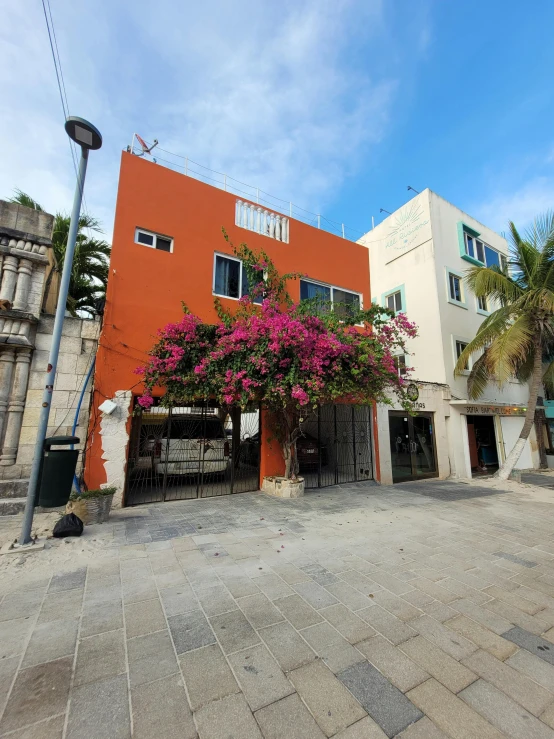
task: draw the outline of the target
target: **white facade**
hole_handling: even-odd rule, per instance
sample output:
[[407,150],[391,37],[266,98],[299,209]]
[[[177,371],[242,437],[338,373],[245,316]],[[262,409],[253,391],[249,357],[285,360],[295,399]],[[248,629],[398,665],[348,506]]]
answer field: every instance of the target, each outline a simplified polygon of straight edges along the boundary
[[[408,318],[418,325],[419,336],[408,343],[407,365],[414,368],[412,378],[426,388],[426,410],[435,414],[438,477],[472,477],[466,417],[470,415],[493,417],[499,463],[510,450],[523,424],[522,413],[528,398],[528,388],[517,382],[509,382],[501,389],[491,383],[478,401],[468,401],[467,377],[454,377],[456,358],[456,342],[469,343],[487,314],[462,280],[467,269],[478,262],[467,254],[465,233],[472,239],[470,248],[477,257],[476,241],[480,242],[478,258],[499,259],[508,255],[508,245],[505,239],[427,188],[364,236],[359,242],[369,248],[372,301],[386,307],[388,295],[396,293]],[[379,429],[382,482],[391,482],[388,425],[382,422]],[[534,431],[518,464],[519,469],[539,466]],[[445,443],[448,447],[448,464],[445,464]],[[434,384],[449,388],[448,394]],[[386,408],[380,414],[384,422]]]

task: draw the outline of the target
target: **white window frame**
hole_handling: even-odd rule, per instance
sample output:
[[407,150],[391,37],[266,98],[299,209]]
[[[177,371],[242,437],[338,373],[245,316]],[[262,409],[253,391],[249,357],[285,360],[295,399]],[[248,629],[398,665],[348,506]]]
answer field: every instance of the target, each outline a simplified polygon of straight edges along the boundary
[[398,353],[393,355],[393,359],[396,359],[403,356],[404,358],[404,364],[405,372],[401,373],[400,369],[397,365],[397,373],[399,377],[405,377],[407,370],[408,366],[408,357],[409,355],[405,352],[400,352]]
[[[244,297],[243,292],[243,284],[244,264],[242,260],[238,258],[225,253],[218,252],[214,252],[212,286],[212,295],[218,297],[237,301]],[[240,274],[239,297],[237,298],[217,293],[215,288],[216,276],[216,269],[217,257],[221,257],[233,261],[240,263]],[[266,280],[266,276],[264,272],[264,281]],[[259,304],[257,301],[255,304]]]
[[[485,242],[480,236],[475,236],[469,232],[464,228],[463,232],[464,238],[465,251],[466,255],[484,266],[488,266],[486,258],[486,253],[485,249],[487,248],[499,255],[500,268],[502,268],[502,260],[508,260],[508,257],[498,249]],[[479,259],[477,255],[477,249],[476,242],[478,241],[482,244],[483,252],[483,260]],[[472,239],[474,243],[474,255],[469,253],[468,238]]]
[[[467,310],[466,299],[466,292],[462,274],[455,270],[448,267],[445,268],[446,281],[446,285],[447,301],[451,304],[463,308]],[[460,280],[461,302],[451,297],[450,288],[450,274]]]
[[[173,253],[174,241],[172,237],[154,232],[148,230],[140,227],[135,227],[135,243],[139,245],[144,247],[153,249],[158,251],[157,246],[156,247],[158,237],[170,241],[170,251],[168,252],[162,249],[158,250],[165,253]],[[151,245],[143,243],[138,240],[138,233],[142,233],[153,237],[154,243]]]
[[485,316],[489,316],[491,313],[490,309],[489,311],[490,304],[490,300],[486,298],[485,299],[487,302],[487,309],[486,309],[481,308],[479,301],[481,300],[476,295],[475,299],[476,303],[476,312],[481,315]]
[[[387,305],[383,306],[390,309],[388,305],[389,298],[394,298],[395,306],[391,309],[395,313],[403,312],[404,308],[402,298],[402,290],[396,290],[392,292],[385,295],[385,300]],[[396,296],[398,295],[400,299],[400,307],[396,309]]]
[[363,310],[363,294],[356,291],[331,284],[322,282],[314,279],[301,277],[299,281],[300,283],[304,282],[317,285],[323,287],[329,288],[331,291],[331,306],[334,307],[334,289],[339,290],[343,292],[359,296],[359,302],[360,310]]
[[[454,368],[456,365],[458,360],[457,349],[457,343],[462,343],[466,345],[470,344],[470,340],[464,337],[452,335],[452,347],[454,363]],[[463,370],[461,374],[468,376],[473,366],[473,360],[471,357],[468,361],[467,369]]]

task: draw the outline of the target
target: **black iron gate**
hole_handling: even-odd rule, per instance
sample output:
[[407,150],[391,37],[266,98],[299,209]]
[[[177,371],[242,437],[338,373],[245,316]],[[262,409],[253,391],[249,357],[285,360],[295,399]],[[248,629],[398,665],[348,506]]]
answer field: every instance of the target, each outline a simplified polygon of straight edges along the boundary
[[180,405],[166,408],[156,405],[147,410],[136,407],[133,415],[127,469],[127,479],[125,501],[127,505],[156,502],[202,498],[259,490],[260,430],[260,414],[258,406],[242,411],[238,408],[223,409],[208,403],[191,405]]
[[326,487],[342,483],[369,480],[373,479],[372,440],[371,433],[371,412],[368,406],[329,404],[320,407],[309,415],[302,423],[303,434],[297,442],[297,449],[301,475],[305,478],[305,488]]

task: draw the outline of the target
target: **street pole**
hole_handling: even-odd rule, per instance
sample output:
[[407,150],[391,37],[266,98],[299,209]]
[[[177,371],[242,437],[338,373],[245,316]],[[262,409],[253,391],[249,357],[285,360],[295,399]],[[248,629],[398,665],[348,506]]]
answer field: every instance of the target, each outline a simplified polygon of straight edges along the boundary
[[58,298],[47,370],[46,381],[40,414],[36,441],[19,544],[22,546],[31,543],[31,532],[38,485],[51,404],[63,326],[79,223],[84,184],[87,167],[89,149],[100,148],[102,139],[96,128],[86,121],[73,117],[66,121],[66,130],[69,136],[81,146],[81,155],[75,191],[68,238]]

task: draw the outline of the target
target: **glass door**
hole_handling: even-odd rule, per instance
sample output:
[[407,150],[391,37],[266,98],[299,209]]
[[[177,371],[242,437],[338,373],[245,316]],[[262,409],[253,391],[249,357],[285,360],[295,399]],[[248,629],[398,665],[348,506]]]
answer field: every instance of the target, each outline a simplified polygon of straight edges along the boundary
[[419,414],[411,417],[403,412],[389,411],[389,424],[392,474],[394,483],[428,477],[433,477],[438,475],[437,469],[433,419],[432,414]]

